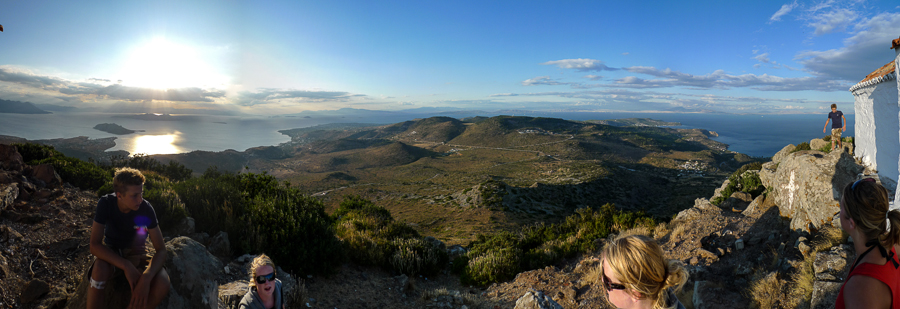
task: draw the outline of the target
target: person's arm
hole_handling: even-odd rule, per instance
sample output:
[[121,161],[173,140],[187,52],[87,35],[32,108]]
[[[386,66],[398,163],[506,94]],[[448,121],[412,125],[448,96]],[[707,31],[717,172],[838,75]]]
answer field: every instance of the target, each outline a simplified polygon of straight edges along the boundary
[[823,128],[823,133],[826,133],[826,129],[830,120],[830,118],[826,119],[826,122],[824,127]]
[[105,225],[97,222],[93,220],[89,245],[91,254],[104,261],[118,268],[123,270],[130,285],[133,288],[138,279],[140,274],[134,266],[124,258],[105,245],[103,243]]
[[891,292],[889,287],[882,282],[874,278],[862,275],[857,275],[850,278],[844,286],[844,298],[845,308],[891,308]]
[[847,122],[843,114],[841,116],[843,121],[842,123],[843,125],[842,130],[843,131],[841,132],[846,131],[846,126]]
[[152,281],[163,267],[167,257],[167,252],[163,237],[158,226],[148,230],[148,234],[156,252],[152,258],[149,265],[141,275],[137,283],[133,288],[132,293],[132,299],[130,307],[135,308],[145,308],[150,287]]

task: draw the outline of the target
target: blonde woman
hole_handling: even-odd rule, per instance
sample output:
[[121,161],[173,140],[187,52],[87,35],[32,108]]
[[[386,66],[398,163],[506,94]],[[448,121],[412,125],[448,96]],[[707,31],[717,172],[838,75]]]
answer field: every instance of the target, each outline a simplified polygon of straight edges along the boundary
[[847,185],[843,190],[840,205],[840,220],[842,228],[854,239],[853,246],[857,257],[839,293],[835,304],[836,308],[900,308],[900,264],[896,256],[896,247],[900,239],[900,211],[890,210],[887,190],[869,177]]
[[261,254],[252,261],[250,268],[250,288],[240,302],[239,309],[265,309],[284,308],[282,294],[282,284],[280,280],[276,279],[275,266],[274,262],[266,254]]
[[679,291],[687,280],[688,274],[680,262],[673,260],[666,260],[660,247],[656,241],[649,237],[638,235],[632,235],[617,238],[605,246],[602,252],[600,281],[607,292],[607,299],[617,308],[640,309],[681,309],[685,308],[675,296],[675,292]]

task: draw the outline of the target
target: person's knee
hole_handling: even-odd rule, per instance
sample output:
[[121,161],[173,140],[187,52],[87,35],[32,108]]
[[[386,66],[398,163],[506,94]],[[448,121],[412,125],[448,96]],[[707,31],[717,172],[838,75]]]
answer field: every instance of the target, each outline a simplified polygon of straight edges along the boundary
[[94,263],[91,273],[89,277],[90,283],[90,287],[94,289],[101,290],[105,289],[106,283],[114,270],[114,267],[106,261],[98,259]]
[[160,298],[164,297],[168,294],[170,287],[170,280],[167,273],[164,268],[163,270],[160,270],[151,283],[151,288],[152,294]]

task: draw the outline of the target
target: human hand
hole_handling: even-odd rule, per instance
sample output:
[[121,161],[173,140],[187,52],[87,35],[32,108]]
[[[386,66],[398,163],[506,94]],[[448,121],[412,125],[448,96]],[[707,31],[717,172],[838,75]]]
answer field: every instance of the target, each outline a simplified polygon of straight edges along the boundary
[[150,283],[151,279],[146,274],[141,274],[137,284],[132,289],[132,294],[131,301],[128,307],[130,309],[142,309],[146,307],[147,303],[147,297],[149,293]]
[[823,133],[826,133],[826,127],[823,127]]
[[141,277],[141,272],[138,271],[134,266],[129,263],[123,270],[124,273],[131,289],[133,290],[136,285]]

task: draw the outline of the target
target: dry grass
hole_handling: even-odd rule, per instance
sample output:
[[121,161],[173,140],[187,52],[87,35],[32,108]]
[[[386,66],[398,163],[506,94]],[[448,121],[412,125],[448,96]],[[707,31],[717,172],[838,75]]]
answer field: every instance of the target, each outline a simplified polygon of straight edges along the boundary
[[618,234],[617,238],[634,235],[638,235],[650,237],[652,236],[650,229],[645,226],[641,225],[640,225],[623,231]]
[[653,235],[655,239],[659,240],[667,235],[672,231],[669,226],[667,222],[661,222],[655,227],[653,231]]
[[490,306],[487,302],[478,297],[477,295],[468,293],[461,293],[455,290],[451,291],[443,287],[437,289],[422,291],[421,297],[423,301],[446,302],[456,305],[464,305],[470,308],[489,308]]
[[785,283],[777,277],[777,273],[773,272],[764,276],[760,276],[751,282],[748,292],[749,298],[753,301],[757,308],[774,308],[778,305],[785,306],[779,300],[784,299],[783,290]]
[[821,229],[812,242],[810,252],[805,256],[803,261],[795,273],[791,274],[789,285],[787,287],[787,302],[784,307],[797,308],[804,304],[808,304],[811,299],[815,279],[814,262],[818,252],[830,250],[834,246],[846,242],[847,236],[841,228],[832,226],[827,226]]
[[685,232],[687,228],[687,224],[678,224],[672,230],[670,236],[670,240],[679,238]]

